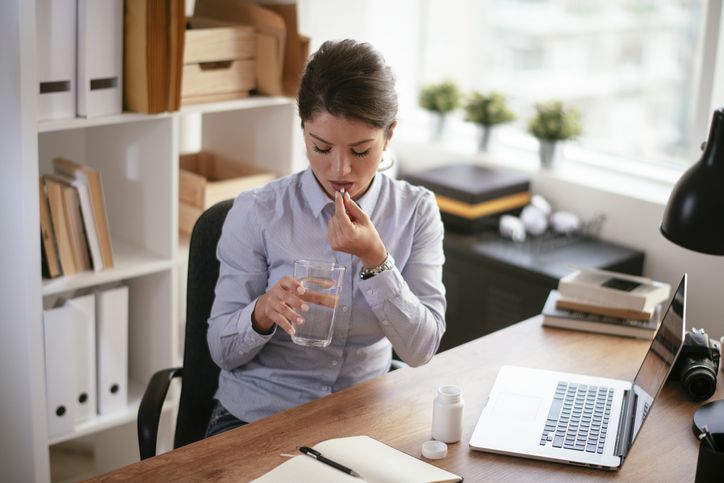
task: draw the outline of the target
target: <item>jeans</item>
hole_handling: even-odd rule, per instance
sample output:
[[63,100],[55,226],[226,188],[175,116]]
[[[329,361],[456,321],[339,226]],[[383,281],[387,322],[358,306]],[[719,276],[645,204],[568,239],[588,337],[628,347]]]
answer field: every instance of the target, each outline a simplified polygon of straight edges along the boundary
[[219,401],[216,401],[207,426],[205,437],[208,437],[225,432],[232,429],[245,425],[247,423],[235,417],[226,410]]

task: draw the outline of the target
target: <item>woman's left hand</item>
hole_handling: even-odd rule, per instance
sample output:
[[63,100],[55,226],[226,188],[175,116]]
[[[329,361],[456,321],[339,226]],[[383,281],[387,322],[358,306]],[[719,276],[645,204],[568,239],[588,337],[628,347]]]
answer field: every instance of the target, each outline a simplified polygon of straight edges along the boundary
[[335,192],[335,214],[330,220],[328,227],[328,238],[332,249],[358,256],[365,268],[372,268],[381,264],[387,256],[386,248],[369,217],[351,198],[347,192],[342,196],[339,192]]

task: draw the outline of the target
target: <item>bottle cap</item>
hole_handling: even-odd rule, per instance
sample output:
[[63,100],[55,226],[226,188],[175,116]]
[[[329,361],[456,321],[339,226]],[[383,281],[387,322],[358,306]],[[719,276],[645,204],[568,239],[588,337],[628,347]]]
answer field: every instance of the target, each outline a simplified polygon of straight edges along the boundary
[[447,454],[447,445],[442,442],[433,440],[429,440],[422,444],[422,456],[429,459],[439,459],[444,458]]

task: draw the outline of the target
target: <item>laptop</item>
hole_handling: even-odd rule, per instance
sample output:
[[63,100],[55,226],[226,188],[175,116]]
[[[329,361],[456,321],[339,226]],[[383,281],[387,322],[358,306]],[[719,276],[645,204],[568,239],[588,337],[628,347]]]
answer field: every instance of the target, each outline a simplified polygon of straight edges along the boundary
[[633,381],[620,380],[512,366],[501,367],[486,405],[481,414],[469,443],[472,449],[477,450],[611,470],[617,470],[621,468],[654,402],[665,382],[682,347],[685,333],[685,315],[687,275],[685,273],[664,315],[650,346]]

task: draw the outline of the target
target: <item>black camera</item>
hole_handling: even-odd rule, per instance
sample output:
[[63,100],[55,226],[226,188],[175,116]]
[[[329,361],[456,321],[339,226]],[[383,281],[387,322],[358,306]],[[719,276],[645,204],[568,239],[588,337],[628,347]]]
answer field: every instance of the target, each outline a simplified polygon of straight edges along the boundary
[[696,402],[703,401],[711,397],[715,391],[720,358],[720,350],[717,344],[711,340],[703,329],[693,328],[685,334],[684,343],[679,356],[671,372],[670,379],[680,381],[683,389],[690,399]]

